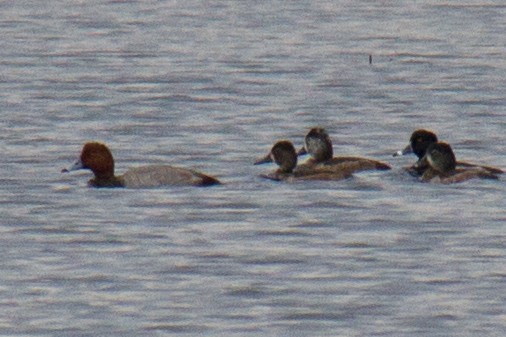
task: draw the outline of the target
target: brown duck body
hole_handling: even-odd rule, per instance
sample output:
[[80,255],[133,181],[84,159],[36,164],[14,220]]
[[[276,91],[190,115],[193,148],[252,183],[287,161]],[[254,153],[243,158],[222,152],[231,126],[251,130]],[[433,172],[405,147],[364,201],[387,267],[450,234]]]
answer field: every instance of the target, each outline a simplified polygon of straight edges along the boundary
[[445,184],[449,184],[460,183],[468,180],[475,179],[490,179],[495,180],[499,179],[498,176],[486,170],[479,168],[473,167],[475,168],[456,169],[453,171],[443,174],[431,168],[428,168],[421,177],[421,181],[425,182]]
[[367,158],[352,156],[342,156],[334,157],[332,143],[328,134],[324,128],[312,128],[305,137],[304,146],[299,151],[297,155],[310,154],[311,158],[307,160],[304,164],[300,165],[300,170],[304,167],[311,168],[316,168],[339,171],[348,171],[357,172],[369,170],[390,170],[392,166],[377,160]]
[[357,172],[371,170],[389,170],[391,169],[390,165],[384,163],[376,160],[361,157],[343,156],[341,157],[334,157],[330,159],[323,161],[317,161],[312,158],[308,159],[305,163],[298,166],[298,169],[311,168],[315,169],[330,170],[340,171],[341,170],[352,170],[352,172]]

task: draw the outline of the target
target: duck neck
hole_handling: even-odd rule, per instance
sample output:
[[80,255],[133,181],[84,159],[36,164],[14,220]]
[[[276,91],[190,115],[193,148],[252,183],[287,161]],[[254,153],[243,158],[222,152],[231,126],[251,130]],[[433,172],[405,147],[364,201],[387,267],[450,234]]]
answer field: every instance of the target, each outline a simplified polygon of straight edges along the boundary
[[125,187],[125,183],[124,183],[123,179],[114,176],[110,177],[97,177],[96,175],[96,177],[90,180],[89,180],[88,184],[90,187],[103,188]]
[[290,167],[281,167],[275,172],[285,174],[289,174],[293,172],[293,169]]
[[314,154],[313,158],[315,162],[319,162],[320,163],[325,162],[332,159],[333,158],[333,154],[332,150],[325,149],[325,150],[318,151],[318,152]]

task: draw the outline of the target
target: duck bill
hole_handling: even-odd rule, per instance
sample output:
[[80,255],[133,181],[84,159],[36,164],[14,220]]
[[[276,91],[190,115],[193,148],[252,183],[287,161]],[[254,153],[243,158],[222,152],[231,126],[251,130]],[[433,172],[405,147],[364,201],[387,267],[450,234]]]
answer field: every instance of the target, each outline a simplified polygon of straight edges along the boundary
[[254,161],[254,165],[258,165],[267,163],[271,163],[272,161],[272,159],[270,153],[268,155],[260,159],[258,159],[255,163]]
[[81,160],[79,159],[77,159],[69,168],[65,168],[60,172],[64,173],[68,173],[69,172],[78,170],[83,169],[85,168]]
[[307,151],[304,145],[297,153],[297,156],[301,156],[307,154]]
[[410,144],[407,146],[402,150],[400,150],[394,153],[393,156],[402,156],[408,154],[413,153],[413,150]]

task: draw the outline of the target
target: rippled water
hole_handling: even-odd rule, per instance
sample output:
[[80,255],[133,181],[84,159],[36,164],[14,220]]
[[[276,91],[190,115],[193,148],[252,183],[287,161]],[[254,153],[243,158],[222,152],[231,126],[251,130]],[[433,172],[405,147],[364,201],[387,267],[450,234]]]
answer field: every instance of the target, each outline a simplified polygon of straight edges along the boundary
[[[502,1],[424,2],[388,1],[255,1],[75,1],[5,1],[0,4],[0,69],[1,145],[0,188],[0,331],[3,336],[152,336],[175,335],[240,336],[500,336],[506,335],[505,182],[475,180],[450,187],[418,183],[401,172],[415,157],[391,158],[393,152],[405,146],[414,128],[429,128],[454,146],[456,157],[506,168],[506,98],[506,7]],[[395,168],[392,172],[359,173],[354,179],[338,182],[275,183],[258,177],[274,166],[251,166],[277,139],[286,138],[300,146],[309,126],[324,125],[332,135],[335,154],[357,154],[390,162]],[[195,168],[219,177],[225,185],[209,188],[173,188],[138,190],[98,190],[86,188],[89,172],[65,175],[59,172],[76,158],[84,141],[100,140],[111,146],[119,173],[139,164],[168,163]]]

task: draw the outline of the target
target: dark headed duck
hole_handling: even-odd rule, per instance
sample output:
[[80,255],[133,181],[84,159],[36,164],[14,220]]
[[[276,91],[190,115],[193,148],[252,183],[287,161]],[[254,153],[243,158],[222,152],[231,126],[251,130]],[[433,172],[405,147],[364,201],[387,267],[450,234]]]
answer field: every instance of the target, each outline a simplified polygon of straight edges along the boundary
[[279,167],[275,172],[267,175],[262,175],[262,177],[274,180],[340,180],[351,177],[352,173],[353,172],[344,170],[339,171],[326,168],[312,167],[314,168],[305,167],[302,169],[297,168],[297,154],[292,142],[285,140],[277,142],[266,156],[256,161],[254,164],[257,165],[271,162],[275,162]]
[[317,127],[311,129],[305,137],[304,146],[299,150],[298,155],[310,154],[311,158],[303,165],[309,167],[320,166],[324,166],[328,168],[333,167],[337,170],[341,170],[343,166],[350,170],[353,166],[353,172],[356,172],[368,170],[387,170],[391,169],[390,165],[376,160],[360,157],[343,156],[337,157],[333,157],[333,150],[332,143],[328,134],[324,128]]
[[[417,163],[407,169],[409,173],[415,176],[421,176],[428,167],[426,164],[422,163],[422,159],[431,145],[438,142],[438,137],[431,131],[423,129],[418,129],[413,132],[410,138],[410,142],[404,149],[393,154],[393,156],[398,156],[413,153],[418,157]],[[488,171],[494,174],[499,174],[504,173],[504,171],[495,167],[472,164],[467,162],[457,161],[455,165],[459,168],[480,168]]]
[[457,183],[475,178],[488,179],[498,179],[498,177],[493,173],[481,167],[472,167],[458,168],[456,158],[450,145],[443,142],[438,142],[430,145],[427,149],[425,155],[420,161],[420,165],[426,167],[422,176],[421,175],[421,180],[425,182],[442,183],[444,184]]

